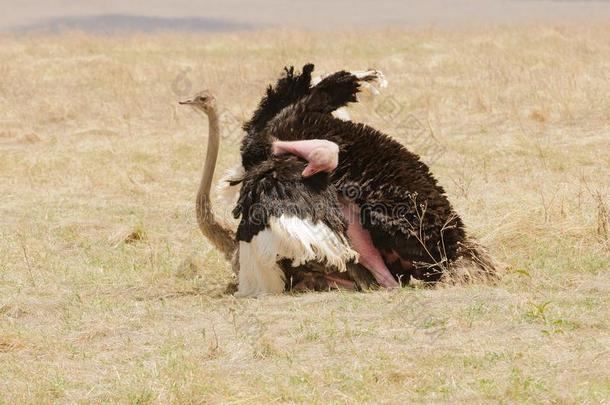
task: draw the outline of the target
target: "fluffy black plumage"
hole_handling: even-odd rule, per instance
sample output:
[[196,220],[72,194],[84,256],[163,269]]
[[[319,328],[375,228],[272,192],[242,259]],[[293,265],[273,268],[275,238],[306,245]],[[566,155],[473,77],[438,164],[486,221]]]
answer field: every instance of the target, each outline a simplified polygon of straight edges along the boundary
[[322,222],[337,233],[346,237],[347,223],[341,212],[336,188],[329,180],[328,173],[319,173],[309,178],[302,178],[301,173],[307,164],[304,160],[291,155],[282,155],[271,157],[248,171],[242,180],[242,186],[239,199],[233,211],[234,218],[241,218],[237,231],[237,239],[241,241],[250,242],[257,234],[268,226],[270,217],[279,217],[283,215],[290,215],[309,220],[314,224]]
[[368,126],[334,118],[331,112],[354,101],[359,90],[359,79],[348,72],[338,72],[326,78],[314,87],[305,84],[311,77],[313,66],[309,64],[304,67],[302,75],[296,75],[293,68],[287,69],[287,73],[274,88],[269,89],[253,119],[244,127],[248,132],[242,144],[242,159],[246,171],[271,159],[271,142],[276,139],[285,141],[313,139],[324,139],[337,143],[340,148],[339,165],[330,177],[335,189],[343,198],[351,200],[361,208],[361,220],[364,228],[370,232],[375,245],[379,250],[396,253],[408,266],[398,260],[386,263],[395,277],[405,281],[411,277],[435,282],[450,265],[463,255],[475,256],[476,252],[462,249],[468,242],[463,223],[452,207],[443,189],[419,157],[388,136]]
[[248,133],[256,133],[262,130],[271,119],[284,108],[300,98],[308,94],[311,84],[311,74],[314,69],[314,64],[305,64],[301,74],[295,74],[295,67],[284,67],[285,74],[278,81],[274,86],[269,85],[264,96],[260,102],[251,119],[243,125],[242,129]]

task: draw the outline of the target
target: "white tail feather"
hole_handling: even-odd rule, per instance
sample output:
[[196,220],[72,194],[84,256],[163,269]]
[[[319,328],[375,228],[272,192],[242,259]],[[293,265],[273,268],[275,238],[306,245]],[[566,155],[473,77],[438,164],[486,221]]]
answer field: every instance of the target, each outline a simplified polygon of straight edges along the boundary
[[345,271],[347,262],[356,261],[358,257],[357,253],[350,247],[345,237],[332,231],[329,227],[322,223],[314,224],[311,220],[290,216],[283,215],[278,218],[271,218],[268,227],[254,236],[250,243],[240,242],[240,263],[238,297],[258,297],[264,295],[281,293],[284,289],[284,274],[277,262],[282,259],[289,259],[294,267],[311,262],[316,262],[335,267],[341,271]]

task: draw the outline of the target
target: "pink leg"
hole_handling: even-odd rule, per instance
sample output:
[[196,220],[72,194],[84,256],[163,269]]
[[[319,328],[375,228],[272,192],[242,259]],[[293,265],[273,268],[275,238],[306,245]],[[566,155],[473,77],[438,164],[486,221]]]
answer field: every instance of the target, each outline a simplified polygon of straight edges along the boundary
[[360,210],[358,206],[350,202],[343,201],[342,206],[343,212],[347,219],[349,224],[348,229],[348,237],[353,248],[359,253],[360,257],[359,262],[371,272],[376,280],[382,287],[389,288],[398,288],[400,285],[393,277],[385,264],[381,254],[374,245],[369,232],[363,228],[360,222]]
[[276,154],[288,153],[293,154],[307,160],[309,164],[302,173],[303,177],[308,177],[320,172],[329,172],[335,169],[338,164],[338,159],[339,149],[337,144],[326,140],[314,139],[315,140],[293,141],[277,141],[273,142],[273,153]]

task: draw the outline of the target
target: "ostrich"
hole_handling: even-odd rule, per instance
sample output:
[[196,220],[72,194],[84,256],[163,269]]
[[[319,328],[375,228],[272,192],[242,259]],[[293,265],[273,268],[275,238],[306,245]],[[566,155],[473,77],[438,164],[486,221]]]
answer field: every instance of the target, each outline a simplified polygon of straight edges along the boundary
[[[356,287],[350,279],[359,279],[363,285],[367,277],[362,268],[356,264],[357,254],[350,246],[347,235],[347,223],[341,211],[337,191],[329,181],[328,172],[336,168],[338,151],[333,143],[324,140],[307,142],[314,150],[308,162],[291,155],[273,156],[250,170],[241,180],[241,197],[233,214],[243,217],[236,234],[216,219],[212,211],[210,199],[210,190],[219,148],[219,124],[215,98],[206,90],[179,104],[190,106],[208,116],[209,126],[208,144],[202,177],[197,196],[197,218],[202,233],[228,258],[237,258],[239,265],[239,284],[237,296],[257,296],[285,291],[287,281],[296,290],[309,288],[322,289],[331,286],[349,288]],[[347,271],[351,274],[348,278],[340,273]],[[320,173],[314,176],[313,170]]]
[[[446,270],[470,264],[480,269],[484,275],[493,276],[494,264],[484,251],[467,237],[463,222],[451,205],[443,189],[419,157],[388,136],[366,125],[338,119],[332,116],[332,112],[356,100],[362,78],[345,71],[338,72],[323,79],[316,86],[311,86],[312,64],[307,64],[299,76],[291,67],[274,87],[270,87],[251,120],[244,125],[246,132],[241,148],[243,169],[247,172],[278,154],[289,153],[309,160],[322,140],[338,145],[338,165],[330,174],[330,180],[339,192],[343,215],[349,222],[347,234],[351,245],[360,255],[360,263],[371,272],[378,284],[387,288],[393,288],[414,278],[430,282],[437,282]],[[303,176],[316,174],[316,165],[310,163],[311,170],[304,169]]]
[[180,102],[178,104],[192,106],[194,110],[207,116],[209,128],[208,142],[202,177],[201,178],[196,199],[196,209],[197,221],[200,229],[204,236],[224,255],[227,260],[233,260],[237,245],[234,232],[225,224],[220,222],[213,213],[211,204],[210,193],[212,181],[217,159],[220,142],[219,127],[219,120],[215,98],[209,91],[205,90],[188,99]]

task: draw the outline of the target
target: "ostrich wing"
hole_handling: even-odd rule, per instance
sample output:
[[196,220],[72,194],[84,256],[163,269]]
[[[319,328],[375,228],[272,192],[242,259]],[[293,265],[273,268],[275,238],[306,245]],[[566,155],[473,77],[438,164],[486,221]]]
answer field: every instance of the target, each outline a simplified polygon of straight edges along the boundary
[[355,73],[344,71],[336,72],[322,79],[315,86],[311,87],[311,74],[313,70],[313,64],[304,65],[302,74],[295,74],[293,67],[285,68],[285,75],[279,79],[275,86],[270,86],[250,121],[246,122],[243,127],[246,133],[241,146],[242,167],[247,171],[252,167],[269,158],[271,154],[271,144],[273,140],[266,128],[284,120],[306,115],[314,112],[329,115],[350,103],[358,101],[357,96],[361,89],[361,84],[377,80],[381,82],[381,86],[385,86],[385,79],[382,73],[374,70]]
[[268,123],[285,108],[298,101],[311,93],[314,89],[327,95],[328,97],[325,104],[325,110],[330,113],[344,106],[348,103],[358,101],[356,95],[360,90],[361,84],[374,94],[379,92],[369,83],[377,80],[379,87],[387,87],[387,81],[381,72],[374,70],[353,72],[340,71],[319,79],[314,83],[312,79],[313,64],[309,63],[304,65],[300,74],[296,72],[294,66],[284,67],[284,73],[273,86],[269,86],[250,120],[243,125],[243,129],[249,134],[255,134],[263,130]]
[[303,66],[301,75],[295,72],[294,66],[284,68],[284,74],[278,80],[274,86],[269,86],[260,102],[251,119],[243,125],[243,129],[248,133],[257,133],[261,131],[273,117],[279,113],[282,109],[298,100],[309,93],[312,79],[311,74],[314,69],[314,64],[307,64]]

